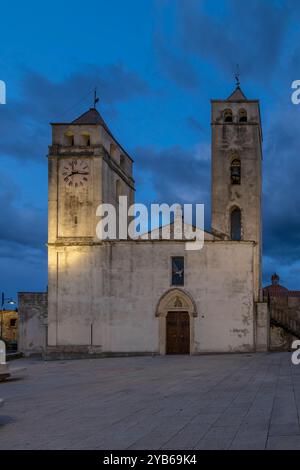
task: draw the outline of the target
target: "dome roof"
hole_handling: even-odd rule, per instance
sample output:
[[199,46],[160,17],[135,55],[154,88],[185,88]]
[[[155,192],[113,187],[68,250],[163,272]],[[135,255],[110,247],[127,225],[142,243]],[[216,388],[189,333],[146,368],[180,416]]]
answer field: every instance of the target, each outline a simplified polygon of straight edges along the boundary
[[271,277],[272,284],[268,286],[266,286],[263,290],[271,296],[285,296],[289,294],[289,290],[283,286],[279,284],[280,276],[276,273],[274,273]]

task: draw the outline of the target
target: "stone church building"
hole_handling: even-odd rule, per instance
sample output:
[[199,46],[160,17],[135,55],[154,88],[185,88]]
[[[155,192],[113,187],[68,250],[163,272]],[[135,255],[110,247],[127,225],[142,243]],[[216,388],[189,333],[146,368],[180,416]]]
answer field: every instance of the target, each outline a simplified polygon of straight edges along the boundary
[[52,123],[52,142],[49,149],[48,293],[19,293],[20,327],[20,349],[26,354],[43,354],[45,358],[140,354],[190,354],[265,351],[269,348],[268,302],[264,301],[261,280],[261,252],[262,134],[259,101],[247,99],[238,86],[228,99],[211,100],[211,121],[212,135],[211,230],[205,233],[204,248],[198,251],[186,251],[184,240],[145,239],[102,241],[96,237],[97,216],[96,209],[102,202],[118,205],[119,195],[127,195],[130,204],[134,202],[135,184],[133,177],[133,160],[115,138],[97,110],[92,108],[71,123]]

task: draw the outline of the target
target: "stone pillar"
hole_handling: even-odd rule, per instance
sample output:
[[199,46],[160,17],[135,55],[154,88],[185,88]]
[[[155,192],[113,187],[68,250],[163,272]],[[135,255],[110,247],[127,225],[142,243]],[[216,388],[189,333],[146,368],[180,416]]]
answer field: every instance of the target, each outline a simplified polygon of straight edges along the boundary
[[270,318],[268,304],[267,302],[257,302],[256,305],[256,352],[265,352],[269,350],[270,323]]
[[38,355],[42,355],[46,347],[47,325],[47,293],[19,292],[18,296],[19,298],[19,333],[18,348],[25,356]]
[[6,363],[6,348],[5,344],[3,340],[0,340],[0,365],[5,365]]

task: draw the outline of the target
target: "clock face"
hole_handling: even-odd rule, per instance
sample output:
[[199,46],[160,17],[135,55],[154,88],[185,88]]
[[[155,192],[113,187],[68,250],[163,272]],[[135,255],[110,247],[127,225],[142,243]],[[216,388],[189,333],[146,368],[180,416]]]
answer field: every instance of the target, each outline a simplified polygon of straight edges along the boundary
[[88,181],[89,169],[88,164],[86,160],[82,160],[74,159],[75,160],[66,161],[63,165],[62,174],[65,184],[70,187],[82,187],[86,185]]

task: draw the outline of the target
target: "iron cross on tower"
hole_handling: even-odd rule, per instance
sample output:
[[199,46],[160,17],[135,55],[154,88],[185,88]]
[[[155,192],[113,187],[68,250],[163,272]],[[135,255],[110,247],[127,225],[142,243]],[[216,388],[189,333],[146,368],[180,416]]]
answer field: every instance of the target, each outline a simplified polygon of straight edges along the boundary
[[236,71],[235,75],[236,85],[238,89],[240,86],[240,71],[239,64],[237,64],[236,67]]
[[97,95],[97,87],[95,87],[94,92],[94,109],[96,109],[96,105],[99,101],[99,97]]

